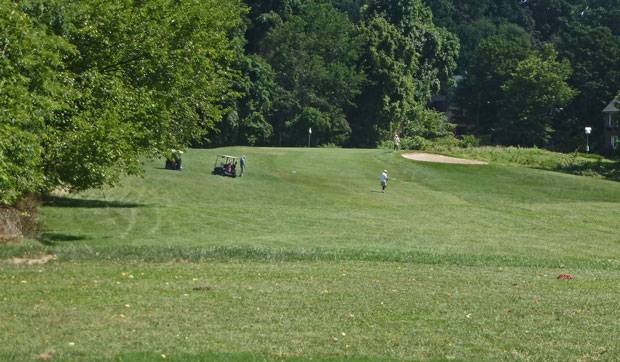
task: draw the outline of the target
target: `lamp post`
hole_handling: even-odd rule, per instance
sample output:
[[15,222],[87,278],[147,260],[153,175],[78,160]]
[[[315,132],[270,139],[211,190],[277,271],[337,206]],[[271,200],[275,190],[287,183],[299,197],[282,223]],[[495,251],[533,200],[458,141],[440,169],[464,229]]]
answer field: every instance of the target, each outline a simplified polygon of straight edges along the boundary
[[309,146],[310,148],[311,138],[312,131],[311,126],[308,131],[308,148]]
[[591,133],[592,128],[590,127],[585,127],[586,141],[586,152],[589,152],[589,136]]

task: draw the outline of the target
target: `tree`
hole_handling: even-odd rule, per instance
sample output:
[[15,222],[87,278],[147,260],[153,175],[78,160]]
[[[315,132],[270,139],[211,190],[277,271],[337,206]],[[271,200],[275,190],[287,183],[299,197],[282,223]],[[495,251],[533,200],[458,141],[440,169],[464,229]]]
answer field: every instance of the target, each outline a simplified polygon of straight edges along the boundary
[[576,91],[566,83],[571,73],[570,63],[566,60],[562,61],[557,61],[557,53],[552,46],[547,46],[541,51],[532,53],[525,59],[519,63],[508,79],[501,88],[504,93],[502,107],[504,112],[499,124],[498,135],[499,139],[502,143],[526,146],[546,146],[553,132],[553,122],[558,110],[565,106],[575,95]]
[[215,145],[242,144],[243,145],[264,145],[269,143],[273,133],[273,127],[269,121],[271,117],[276,88],[275,77],[270,65],[260,56],[239,54],[239,58],[234,66],[243,73],[234,81],[234,91],[240,94],[239,98],[234,100],[230,110],[221,122],[211,132],[209,145]]
[[568,81],[570,85],[580,92],[564,110],[562,123],[558,124],[556,128],[560,134],[556,137],[559,148],[566,150],[573,150],[583,141],[583,126],[593,126],[593,134],[592,139],[595,147],[598,139],[602,139],[602,129],[597,124],[601,111],[614,96],[620,87],[620,38],[613,35],[607,27],[595,27],[585,26],[580,23],[569,23],[561,32],[557,41],[557,47],[560,55],[569,59],[574,71]]
[[[157,156],[201,138],[224,114],[226,100],[236,95],[230,88],[237,74],[230,66],[235,55],[235,45],[230,38],[240,25],[242,8],[239,1],[230,1],[222,4],[214,0],[177,2],[172,0],[137,2],[127,0],[112,2],[93,0],[74,2],[63,0],[26,0],[18,3],[4,2],[0,8],[0,18],[6,33],[2,63],[2,85],[0,101],[6,103],[0,119],[0,132],[13,135],[11,144],[1,142],[2,163],[0,169],[3,192],[2,202],[10,202],[25,192],[48,190],[60,186],[74,191],[116,183],[122,174],[138,174],[141,170],[141,160],[145,157]],[[30,151],[29,162],[14,176],[6,177],[23,158]]]
[[0,26],[3,30],[3,38],[0,44],[0,204],[12,204],[23,194],[43,190],[45,182],[45,176],[42,157],[45,128],[45,120],[55,112],[65,107],[68,97],[63,90],[67,87],[68,79],[62,61],[63,54],[71,53],[73,49],[64,39],[47,33],[44,27],[30,19],[15,3],[3,1],[0,5]]
[[355,67],[358,55],[358,42],[354,34],[355,28],[346,15],[327,4],[310,2],[300,7],[298,12],[291,15],[286,20],[269,31],[261,43],[260,52],[273,69],[276,75],[277,88],[275,92],[273,108],[273,126],[279,142],[290,145],[302,145],[306,143],[305,139],[308,124],[320,120],[320,124],[327,123],[325,127],[317,127],[316,139],[324,143],[341,143],[348,138],[350,128],[345,116],[347,109],[352,106],[353,100],[358,91],[362,76]]
[[398,2],[371,1],[365,9],[362,31],[364,40],[361,62],[363,70],[367,76],[367,81],[357,101],[358,108],[353,119],[353,143],[360,145],[373,145],[382,139],[389,139],[395,131],[406,128],[409,122],[420,122],[420,109],[424,108],[431,96],[439,91],[442,80],[449,80],[452,72],[455,68],[458,51],[458,42],[454,36],[443,29],[433,25],[430,9],[425,6],[418,0],[409,0]]
[[457,90],[457,102],[463,110],[464,118],[461,122],[473,125],[477,133],[481,135],[492,135],[497,127],[497,123],[504,114],[503,106],[504,93],[502,87],[511,77],[518,64],[528,56],[532,50],[532,41],[529,35],[522,29],[509,34],[494,35],[481,40],[473,53],[470,66],[466,77]]

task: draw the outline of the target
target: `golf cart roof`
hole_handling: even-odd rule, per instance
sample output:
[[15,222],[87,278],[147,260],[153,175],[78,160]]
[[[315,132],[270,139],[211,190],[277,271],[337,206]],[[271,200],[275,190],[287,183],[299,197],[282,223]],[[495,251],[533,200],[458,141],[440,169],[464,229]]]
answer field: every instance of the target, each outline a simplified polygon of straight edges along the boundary
[[237,159],[238,157],[226,155],[218,155],[218,157],[228,158]]

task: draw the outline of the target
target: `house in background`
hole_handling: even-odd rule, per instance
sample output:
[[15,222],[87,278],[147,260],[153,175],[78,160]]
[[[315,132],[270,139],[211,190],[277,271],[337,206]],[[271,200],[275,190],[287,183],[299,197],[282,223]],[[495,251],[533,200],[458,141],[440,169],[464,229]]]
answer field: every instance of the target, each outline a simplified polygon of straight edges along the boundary
[[620,110],[618,107],[620,107],[620,98],[615,98],[617,99],[612,100],[603,111],[604,115],[604,138],[603,149],[605,153],[611,153],[615,151],[619,146],[619,132]]

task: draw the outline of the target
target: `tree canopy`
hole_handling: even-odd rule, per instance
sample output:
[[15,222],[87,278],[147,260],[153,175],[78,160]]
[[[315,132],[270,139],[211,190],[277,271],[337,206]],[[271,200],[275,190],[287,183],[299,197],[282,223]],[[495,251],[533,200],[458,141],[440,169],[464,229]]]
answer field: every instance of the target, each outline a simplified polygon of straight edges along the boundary
[[[581,1],[573,0],[405,0],[391,1],[369,0],[169,0],[133,1],[7,0],[0,2],[0,140],[0,203],[11,204],[23,194],[61,188],[78,190],[115,184],[123,174],[140,174],[144,158],[164,156],[172,150],[192,146],[249,145],[306,145],[308,128],[313,130],[312,144],[370,148],[394,136],[436,138],[452,135],[458,122],[457,132],[475,134],[483,143],[533,145],[571,151],[581,146],[583,126],[593,126],[593,144],[602,130],[596,122],[601,110],[620,90],[620,0]],[[446,99],[457,107],[453,120],[431,107],[436,99]]]
[[224,115],[224,100],[233,96],[232,83],[238,73],[231,65],[236,53],[231,33],[243,23],[241,2],[195,1],[180,2],[164,0],[144,2],[124,1],[105,2],[94,0],[76,2],[31,0],[18,2],[0,2],[0,17],[4,34],[0,95],[3,111],[0,117],[0,132],[11,136],[0,141],[0,202],[11,203],[23,193],[49,190],[57,187],[78,190],[116,183],[121,174],[140,174],[142,158],[166,154],[171,147],[182,147],[203,136]]
[[[476,1],[426,0],[434,13],[436,23],[457,34],[461,43],[461,50],[457,72],[465,78],[457,92],[456,102],[463,111],[457,122],[469,126],[470,130],[491,142],[516,142],[503,136],[498,138],[494,131],[503,128],[513,115],[507,103],[501,100],[506,89],[501,86],[514,75],[518,63],[552,45],[557,50],[557,58],[564,73],[566,65],[572,69],[564,82],[574,90],[565,105],[546,117],[544,122],[547,126],[536,144],[561,150],[575,150],[583,145],[583,126],[593,126],[592,140],[596,148],[597,140],[602,140],[601,111],[620,89],[618,49],[620,45],[620,0],[590,1],[566,0],[488,0]],[[521,89],[520,100],[531,104],[539,95],[535,89]],[[506,48],[503,56],[490,52],[489,45],[495,42],[495,48]],[[526,95],[533,99],[523,99]]]

